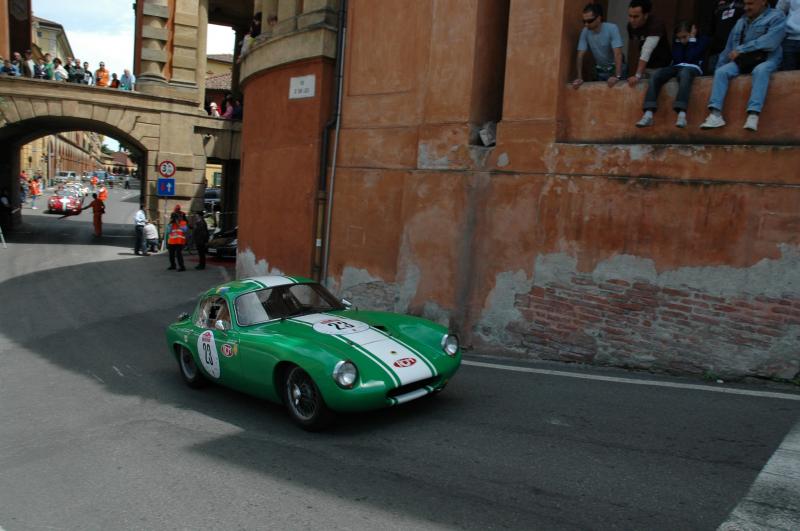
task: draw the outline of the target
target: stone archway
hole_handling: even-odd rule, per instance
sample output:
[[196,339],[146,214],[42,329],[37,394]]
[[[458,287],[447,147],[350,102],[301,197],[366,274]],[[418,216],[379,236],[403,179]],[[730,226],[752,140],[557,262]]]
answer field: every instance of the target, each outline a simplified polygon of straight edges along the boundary
[[18,147],[22,141],[55,132],[71,130],[88,130],[121,139],[142,151],[144,163],[141,169],[144,176],[143,191],[148,208],[159,211],[162,205],[155,191],[156,169],[160,161],[169,160],[176,164],[176,199],[191,204],[193,208],[201,208],[205,166],[208,156],[224,160],[239,159],[241,125],[208,117],[193,101],[88,86],[18,78],[0,78],[0,186],[9,186],[19,172]]

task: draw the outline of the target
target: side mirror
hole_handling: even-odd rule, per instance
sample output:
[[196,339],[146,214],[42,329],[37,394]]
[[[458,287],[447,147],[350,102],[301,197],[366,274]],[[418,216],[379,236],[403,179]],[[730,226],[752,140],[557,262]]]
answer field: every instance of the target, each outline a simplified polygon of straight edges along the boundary
[[351,309],[353,305],[353,303],[347,299],[343,298],[342,297],[341,302],[345,307],[347,309]]
[[190,317],[189,313],[185,312],[182,312],[178,317],[178,321],[182,321],[186,320]]
[[225,321],[221,320],[217,320],[215,323],[215,329],[222,331],[227,331],[229,328],[229,326]]

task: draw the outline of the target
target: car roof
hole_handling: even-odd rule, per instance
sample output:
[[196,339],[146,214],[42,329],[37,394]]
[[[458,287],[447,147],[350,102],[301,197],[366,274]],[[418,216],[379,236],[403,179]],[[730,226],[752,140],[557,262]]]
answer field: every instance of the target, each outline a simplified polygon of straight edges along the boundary
[[226,294],[232,296],[237,296],[246,293],[283,285],[314,283],[312,279],[296,276],[269,275],[269,276],[252,277],[228,282],[215,287],[209,290],[204,296],[215,294]]

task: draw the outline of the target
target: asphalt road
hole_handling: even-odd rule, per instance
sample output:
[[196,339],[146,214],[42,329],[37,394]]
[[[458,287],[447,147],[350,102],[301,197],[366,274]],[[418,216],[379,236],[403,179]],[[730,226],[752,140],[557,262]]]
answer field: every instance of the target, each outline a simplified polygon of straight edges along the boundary
[[[791,511],[793,480],[784,489],[758,491],[782,447],[780,470],[790,470],[800,462],[800,437],[800,403],[797,388],[737,386],[571,366],[468,357],[507,367],[533,368],[544,372],[521,372],[466,364],[442,395],[380,412],[345,417],[329,431],[311,435],[293,426],[281,407],[217,387],[194,392],[183,384],[165,344],[164,326],[182,311],[190,310],[199,293],[234,274],[229,264],[218,262],[206,270],[179,272],[166,271],[166,256],[134,257],[131,220],[138,201],[135,191],[112,190],[103,238],[93,238],[90,213],[66,218],[25,210],[25,225],[0,252],[0,525],[5,531],[51,529],[111,530],[127,529],[715,529],[731,519],[732,511],[778,513],[791,528],[800,528],[800,509]],[[652,382],[772,393],[776,396],[726,394],[699,389],[655,386]],[[772,498],[752,509],[745,501],[756,492]]]

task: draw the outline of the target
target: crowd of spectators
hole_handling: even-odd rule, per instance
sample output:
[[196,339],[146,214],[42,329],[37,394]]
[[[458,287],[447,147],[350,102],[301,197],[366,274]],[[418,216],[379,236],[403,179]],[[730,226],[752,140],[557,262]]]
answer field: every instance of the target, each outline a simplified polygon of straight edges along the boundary
[[243,115],[243,106],[240,98],[239,98],[229,93],[224,96],[221,107],[214,100],[207,99],[205,106],[205,110],[210,116],[229,120],[241,120]]
[[713,17],[704,35],[696,22],[680,20],[669,37],[664,23],[652,14],[652,0],[631,0],[628,9],[628,36],[639,58],[635,64],[626,65],[622,39],[617,25],[603,21],[603,6],[593,2],[586,5],[582,13],[583,30],[580,35],[577,50],[577,76],[571,85],[576,89],[583,85],[584,58],[589,50],[595,62],[593,77],[611,87],[622,81],[635,88],[644,78],[649,81],[643,104],[644,114],[635,125],[639,128],[653,126],[659,92],[665,83],[675,77],[678,82],[678,92],[673,105],[676,116],[675,127],[685,128],[692,84],[695,77],[705,75],[713,76],[711,95],[708,102],[709,115],[699,126],[704,129],[714,129],[727,125],[722,116],[723,105],[730,80],[740,75],[752,75],[752,84],[744,129],[754,132],[758,130],[759,116],[765,102],[771,74],[778,70],[795,70],[800,68],[800,0],[716,0]]
[[0,70],[0,75],[7,76],[37,79],[113,88],[130,91],[135,90],[136,79],[130,71],[125,69],[123,75],[118,78],[116,73],[110,73],[106,68],[104,62],[99,62],[99,68],[92,70],[88,62],[82,62],[77,58],[68,57],[64,62],[59,57],[53,58],[50,53],[45,53],[42,58],[34,59],[32,50],[25,50],[24,55],[14,51],[10,59],[0,58],[1,65]]

